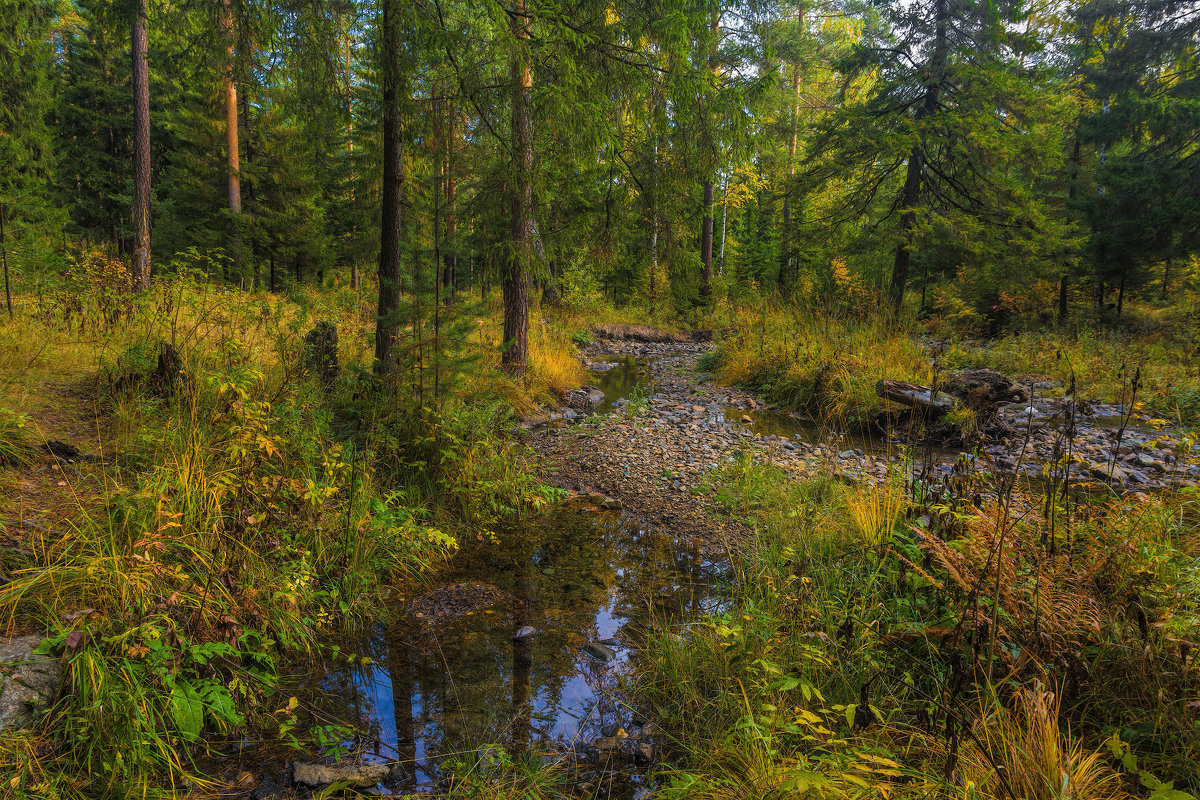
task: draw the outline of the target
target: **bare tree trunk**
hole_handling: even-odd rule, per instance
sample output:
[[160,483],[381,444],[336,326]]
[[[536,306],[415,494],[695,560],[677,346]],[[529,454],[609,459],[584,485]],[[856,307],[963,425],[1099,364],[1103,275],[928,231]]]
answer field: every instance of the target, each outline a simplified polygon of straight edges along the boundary
[[[918,140],[910,153],[900,207],[901,212],[899,236],[894,262],[891,284],[889,292],[893,317],[899,318],[908,276],[917,205],[920,199],[924,161],[923,144]],[[948,0],[935,0],[935,14],[936,20],[935,39],[930,61],[930,81],[926,88],[924,101],[916,116],[917,122],[937,112],[939,94],[944,80],[947,52],[947,30],[949,17]]]
[[503,283],[504,317],[502,368],[511,375],[523,376],[526,370],[528,347],[529,264],[532,240],[532,123],[529,106],[532,83],[531,66],[529,62],[528,40],[531,35],[530,21],[524,0],[516,0],[514,11],[510,16],[510,29],[519,46],[511,61],[512,95],[512,153],[514,158],[511,233],[511,252],[507,255]]
[[134,199],[132,213],[134,236],[133,263],[133,288],[137,291],[147,291],[150,286],[151,261],[150,256],[151,194],[148,56],[146,21],[146,0],[138,0],[134,13],[131,30],[132,74],[134,113]]
[[378,266],[378,301],[375,350],[375,374],[385,374],[391,370],[390,353],[399,331],[398,313],[400,298],[403,183],[405,179],[401,145],[400,63],[399,24],[400,0],[382,0],[382,4],[383,162],[381,241]]
[[228,202],[230,210],[236,214],[241,211],[240,167],[239,156],[237,98],[237,89],[234,80],[234,26],[232,13],[231,0],[222,0],[222,15],[221,22],[222,32],[226,39],[226,60],[222,69],[223,84],[225,103],[225,129],[227,153]]
[[723,275],[727,229],[728,196],[729,180],[729,174],[725,175],[722,188],[722,226],[719,246],[718,265],[717,271],[719,275]]
[[704,184],[702,229],[701,234],[701,256],[703,265],[702,274],[701,296],[707,298],[711,296],[712,292],[713,233],[714,223],[713,209],[714,201],[714,183],[710,180]]
[[[701,297],[706,300],[711,297],[712,287],[713,237],[714,219],[713,212],[714,190],[714,181],[710,178],[703,185],[703,212],[701,238],[701,257],[703,265],[702,272]],[[718,74],[717,56],[720,15],[719,11],[714,10],[711,21],[712,39],[709,52],[709,67],[715,78]],[[713,167],[715,171],[716,156],[715,136],[711,130],[709,134],[713,139]],[[710,118],[709,125],[713,124]]]
[[451,102],[446,119],[446,139],[444,159],[445,183],[444,189],[446,210],[445,215],[445,233],[443,265],[443,284],[446,290],[446,302],[451,305],[454,301],[457,287],[457,267],[458,259],[457,252],[456,185],[453,154],[456,138],[456,118],[459,110]]
[[[794,99],[792,110],[791,131],[788,148],[788,168],[789,184],[795,173],[795,156],[798,145],[798,125],[800,109],[800,85],[801,65],[798,59],[793,65],[791,80],[791,94]],[[782,286],[787,277],[791,274],[794,257],[791,244],[791,186],[789,185],[784,193],[782,222],[780,278],[778,282]],[[797,10],[797,20],[803,24],[804,10],[801,5]]]
[[[353,97],[352,88],[353,82],[350,33],[348,28],[344,36],[344,69],[347,123],[347,154],[350,165],[349,178],[349,197],[352,208],[355,202],[355,186],[356,176],[353,165],[354,139],[353,110]],[[357,259],[352,256],[350,265],[351,271],[350,281],[352,290],[358,291],[360,284],[360,279]],[[356,222],[351,222],[351,238],[356,236]]]

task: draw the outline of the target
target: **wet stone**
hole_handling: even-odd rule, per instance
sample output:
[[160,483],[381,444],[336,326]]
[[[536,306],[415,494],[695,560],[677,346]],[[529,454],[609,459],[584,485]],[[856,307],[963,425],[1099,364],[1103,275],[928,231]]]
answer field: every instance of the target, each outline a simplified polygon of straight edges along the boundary
[[584,652],[593,658],[606,663],[615,661],[617,657],[616,651],[612,648],[599,642],[591,642],[584,647]]

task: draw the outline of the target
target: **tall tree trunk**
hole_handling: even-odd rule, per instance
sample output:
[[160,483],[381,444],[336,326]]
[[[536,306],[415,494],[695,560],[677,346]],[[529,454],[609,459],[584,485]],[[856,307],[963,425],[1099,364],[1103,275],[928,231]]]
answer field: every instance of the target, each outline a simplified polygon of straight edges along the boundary
[[134,197],[132,215],[134,235],[133,258],[133,282],[135,291],[147,291],[150,286],[151,262],[150,255],[151,195],[148,53],[146,22],[146,0],[138,0],[134,12],[131,29],[132,74],[134,113]]
[[226,41],[226,58],[222,71],[225,106],[225,130],[227,157],[228,206],[235,214],[241,212],[241,201],[237,97],[237,89],[234,80],[234,27],[231,0],[222,0],[221,28]]
[[[791,180],[796,174],[795,156],[798,145],[798,127],[800,108],[800,84],[801,66],[799,58],[793,65],[791,80],[791,95],[793,99],[791,114],[791,133],[788,145],[788,167],[789,185],[784,193],[783,200],[780,276],[778,283],[782,286],[787,276],[791,275],[794,256],[792,250]],[[798,6],[797,11],[797,21],[803,25],[804,15],[803,6]]]
[[891,284],[889,291],[893,317],[899,318],[908,277],[917,207],[920,201],[924,163],[923,134],[920,128],[921,120],[936,113],[938,109],[938,100],[945,74],[947,51],[947,32],[949,17],[948,0],[935,0],[935,39],[930,59],[930,78],[925,90],[924,102],[917,112],[916,117],[918,141],[914,144],[908,160],[905,182],[901,198],[900,208],[901,212],[899,238],[894,260]]
[[649,243],[649,298],[652,305],[656,301],[657,289],[658,255],[659,221],[658,217],[659,209],[658,187],[659,183],[659,145],[657,131],[655,128],[655,137],[653,149],[653,164],[651,180],[651,191],[649,197],[650,236]]
[[723,274],[727,228],[729,175],[727,174],[724,178],[722,189],[722,225],[719,245],[718,264],[717,271],[719,276]]
[[234,219],[230,239],[230,250],[233,255],[233,266],[240,275],[242,260],[239,218],[242,206],[241,199],[237,88],[234,80],[235,38],[234,24],[231,0],[222,0],[220,28],[226,41],[225,54],[226,58],[222,68],[223,91],[225,107],[225,132],[227,156],[227,183],[228,205]]
[[445,300],[449,305],[454,302],[457,285],[457,266],[458,260],[457,251],[456,184],[454,172],[455,165],[453,155],[456,139],[456,119],[459,111],[451,101],[448,107],[446,122],[446,137],[444,159],[445,228],[443,266],[443,284],[446,290]]
[[382,9],[383,165],[381,208],[381,237],[378,267],[378,301],[375,350],[375,372],[383,375],[391,370],[390,353],[399,331],[398,313],[400,298],[403,182],[405,178],[401,146],[401,132],[399,19],[401,0],[381,0]]
[[[1069,182],[1068,195],[1068,210],[1076,194],[1078,174],[1081,162],[1081,145],[1078,128],[1075,133],[1070,162],[1071,168],[1068,178]],[[1058,299],[1058,320],[1060,324],[1065,323],[1069,315],[1068,296],[1070,273],[1070,262],[1066,261],[1063,266],[1063,272],[1060,279]]]
[[712,295],[712,277],[714,218],[713,212],[714,202],[714,181],[706,181],[703,188],[703,212],[701,238],[702,277],[701,296],[706,299]]
[[530,115],[530,98],[532,82],[528,45],[531,29],[525,0],[517,0],[510,18],[510,29],[517,43],[511,64],[512,94],[512,150],[514,165],[512,179],[511,249],[505,260],[505,273],[503,277],[504,314],[502,368],[511,375],[523,376],[526,370],[528,347],[529,264],[532,240],[532,121]]
[[[352,221],[354,212],[355,200],[355,186],[356,176],[353,164],[354,142],[353,74],[350,33],[348,26],[343,38],[344,50],[344,71],[347,121],[347,155],[350,166],[349,173],[349,198],[351,207]],[[360,283],[360,279],[357,258],[352,256],[350,262],[351,273],[350,280],[352,289],[358,291]],[[355,238],[357,227],[356,222],[351,221],[351,239]]]
[[[702,280],[700,296],[706,300],[711,297],[712,289],[713,238],[714,218],[713,214],[714,182],[711,176],[703,185],[703,214],[701,236]],[[717,60],[720,12],[714,9],[711,20],[711,42],[709,52],[709,67],[715,79],[719,73]],[[711,145],[713,152],[713,164],[711,168],[715,171],[716,155],[715,132],[710,130],[709,135],[712,139]],[[713,121],[710,114],[709,124],[712,125]]]

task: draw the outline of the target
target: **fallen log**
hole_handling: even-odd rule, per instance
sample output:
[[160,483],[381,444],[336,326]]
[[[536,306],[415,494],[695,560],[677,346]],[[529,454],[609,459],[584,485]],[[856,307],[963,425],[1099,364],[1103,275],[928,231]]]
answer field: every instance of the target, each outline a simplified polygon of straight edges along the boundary
[[876,384],[876,394],[882,398],[912,408],[922,410],[934,416],[938,416],[954,409],[957,405],[957,399],[943,392],[936,392],[931,388],[896,380],[882,379]]

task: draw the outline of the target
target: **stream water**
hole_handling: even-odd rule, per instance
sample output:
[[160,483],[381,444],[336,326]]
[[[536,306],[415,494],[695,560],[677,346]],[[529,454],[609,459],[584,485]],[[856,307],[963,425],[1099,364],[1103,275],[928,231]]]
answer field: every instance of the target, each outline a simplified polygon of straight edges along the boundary
[[311,680],[305,693],[315,721],[324,717],[346,721],[360,732],[355,742],[360,760],[401,763],[390,791],[401,793],[436,787],[447,772],[464,772],[494,756],[496,743],[513,752],[531,747],[548,754],[572,753],[573,783],[585,797],[603,787],[604,796],[635,797],[644,789],[643,768],[654,759],[659,743],[623,690],[647,631],[658,626],[680,624],[720,609],[727,595],[727,565],[685,542],[630,526],[618,515],[574,502],[522,525],[499,531],[496,541],[466,542],[434,586],[397,602],[422,614],[400,613],[401,620],[341,646],[358,657],[353,665],[329,668]]

